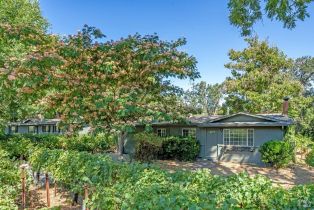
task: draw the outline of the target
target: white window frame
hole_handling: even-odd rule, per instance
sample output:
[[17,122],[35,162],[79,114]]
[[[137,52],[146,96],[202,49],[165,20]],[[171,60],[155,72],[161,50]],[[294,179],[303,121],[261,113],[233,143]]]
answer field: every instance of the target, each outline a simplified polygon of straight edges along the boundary
[[[254,147],[255,140],[254,136],[256,135],[254,135],[255,131],[254,128],[249,128],[245,129],[246,131],[246,145],[236,145],[230,144],[230,136],[231,130],[242,129],[244,128],[229,128],[227,129],[223,129],[223,143],[224,145],[237,146],[242,147],[240,146]],[[249,130],[252,130],[253,131],[252,140],[252,145],[249,145],[249,139],[248,134],[249,136]],[[228,130],[228,144],[226,144],[225,139],[225,135],[227,132]]]
[[[157,128],[156,133],[157,131],[157,136],[164,137],[168,136],[167,135],[167,131],[166,128]],[[159,136],[159,132],[160,130],[160,134]]]
[[[182,136],[183,137],[187,137],[192,136],[190,137],[196,138],[196,128],[186,127],[187,128],[182,128],[181,132]],[[188,130],[188,136],[184,136],[184,130]],[[194,130],[194,135],[191,135],[190,132],[192,130]]]

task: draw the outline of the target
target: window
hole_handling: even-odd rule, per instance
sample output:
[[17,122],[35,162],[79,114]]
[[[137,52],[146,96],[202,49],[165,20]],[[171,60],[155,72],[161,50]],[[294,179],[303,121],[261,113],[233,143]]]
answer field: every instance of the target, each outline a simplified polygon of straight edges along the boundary
[[18,133],[18,127],[16,126],[11,126],[11,133]]
[[183,137],[187,137],[190,136],[195,138],[196,136],[196,128],[183,128],[182,131],[182,135]]
[[54,133],[58,132],[57,126],[55,125],[53,125],[52,128],[53,133]]
[[246,146],[254,146],[254,129],[224,129],[223,131],[223,135],[224,145]]
[[36,131],[35,126],[28,126],[28,133],[36,133]]
[[43,125],[42,128],[42,132],[45,133],[50,133],[50,126],[48,125]]
[[161,137],[166,137],[166,129],[164,128],[160,128],[158,129],[157,130],[157,135]]

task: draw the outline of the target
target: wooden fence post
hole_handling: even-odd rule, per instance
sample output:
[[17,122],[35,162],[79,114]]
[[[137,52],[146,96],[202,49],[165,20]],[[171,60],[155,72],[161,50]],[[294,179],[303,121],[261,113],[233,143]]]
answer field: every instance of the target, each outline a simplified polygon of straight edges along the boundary
[[22,197],[21,201],[22,205],[22,209],[25,209],[26,205],[26,185],[25,181],[26,177],[25,170],[26,166],[27,165],[23,164],[20,166],[21,170],[21,179],[22,189],[22,193],[21,197]]
[[86,203],[88,200],[88,186],[84,186],[84,201],[85,203],[84,207],[85,205],[85,210],[89,210],[86,204]]
[[47,172],[45,175],[45,179],[46,191],[47,203],[47,207],[50,207],[50,199],[49,184],[49,177]]
[[54,197],[58,196],[57,195],[57,182],[55,180],[54,185]]

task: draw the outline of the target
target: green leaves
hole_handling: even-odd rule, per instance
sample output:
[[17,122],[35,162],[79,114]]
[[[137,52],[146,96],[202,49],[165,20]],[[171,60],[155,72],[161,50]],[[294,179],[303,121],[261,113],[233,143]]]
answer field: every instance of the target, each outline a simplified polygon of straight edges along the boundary
[[20,180],[20,176],[17,164],[11,159],[10,158],[7,152],[1,147],[0,148],[0,201],[0,209],[18,209],[18,207],[15,201],[18,195],[19,191]]
[[229,17],[230,23],[241,29],[241,35],[244,36],[250,35],[252,30],[253,24],[262,18],[262,14],[261,10],[260,1],[258,0],[230,0],[228,4],[229,11],[230,11]]
[[294,151],[291,142],[283,141],[273,140],[265,143],[260,147],[259,151],[261,154],[261,158],[263,162],[268,163],[272,166],[276,168],[286,167],[289,163],[290,164],[294,157]]
[[310,16],[308,12],[308,5],[314,1],[310,0],[264,0],[264,2],[257,0],[229,0],[228,7],[230,12],[229,17],[230,23],[238,28],[240,28],[242,36],[248,36],[252,34],[253,27],[256,22],[260,21],[263,17],[263,13],[262,6],[265,6],[264,10],[265,14],[268,18],[272,20],[276,20],[283,23],[284,28],[292,29],[296,27],[296,23],[299,19],[303,21],[304,19]]
[[225,84],[227,97],[225,106],[229,107],[232,113],[244,111],[252,113],[260,113],[267,112],[280,113],[281,111],[282,99],[287,96],[292,97],[291,103],[298,103],[303,93],[303,87],[300,82],[294,79],[288,71],[292,66],[292,60],[290,59],[277,48],[269,46],[268,41],[259,41],[257,37],[251,39],[247,39],[248,47],[240,51],[230,50],[229,55],[231,61],[224,66],[231,70],[232,76],[226,79]]
[[[153,119],[156,114],[160,116],[165,113],[169,116],[177,116],[177,113],[169,112],[170,108],[176,110],[174,100],[170,100],[168,96],[175,96],[177,89],[168,82],[167,78],[174,77],[184,79],[193,79],[199,76],[195,66],[196,59],[177,49],[185,43],[185,39],[169,42],[160,40],[157,35],[150,35],[142,36],[137,34],[115,41],[97,42],[99,38],[103,38],[99,30],[93,27],[84,26],[81,32],[75,35],[66,37],[61,40],[52,39],[47,44],[36,47],[36,56],[32,57],[33,53],[29,53],[30,59],[26,59],[25,66],[33,68],[21,68],[17,70],[20,79],[27,82],[30,87],[22,93],[25,97],[32,96],[34,103],[40,101],[45,111],[60,113],[64,124],[72,125],[74,121],[77,129],[80,125],[88,124],[98,130],[113,130],[122,129],[126,123],[132,125],[136,121]],[[57,58],[59,62],[52,60]]]

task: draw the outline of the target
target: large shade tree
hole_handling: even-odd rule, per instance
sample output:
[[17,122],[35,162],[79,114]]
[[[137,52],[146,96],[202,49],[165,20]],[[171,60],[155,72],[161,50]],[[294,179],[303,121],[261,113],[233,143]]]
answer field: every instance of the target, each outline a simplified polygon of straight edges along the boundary
[[248,45],[245,49],[238,51],[234,50],[230,50],[229,55],[230,62],[225,65],[225,67],[231,70],[232,76],[227,78],[225,82],[226,90],[228,95],[226,99],[225,106],[229,107],[231,112],[247,111],[251,113],[270,112],[281,112],[282,100],[285,97],[290,97],[292,106],[299,103],[303,93],[304,88],[300,82],[294,79],[288,71],[292,66],[292,60],[288,58],[285,54],[276,47],[270,46],[267,41],[260,41],[256,38],[246,39]]
[[299,80],[305,88],[306,90],[305,94],[310,96],[314,96],[314,58],[310,56],[302,56],[304,57],[297,58],[294,62],[293,68],[291,70],[292,75],[296,78],[295,79]]
[[16,79],[13,72],[21,63],[25,58],[25,57],[32,49],[32,47],[38,44],[40,34],[44,34],[48,25],[46,20],[41,15],[40,9],[37,1],[21,0],[0,0],[0,127],[4,125],[8,121],[14,121],[35,111],[35,107],[26,103],[25,98],[20,97],[17,87],[22,81]]
[[170,99],[175,99],[178,88],[169,82],[169,78],[192,79],[199,77],[196,67],[196,62],[195,58],[180,50],[178,48],[186,43],[185,38],[170,42],[160,40],[157,35],[142,36],[138,34],[114,41],[104,41],[104,35],[98,30],[92,27],[85,26],[82,31],[77,34],[66,37],[61,40],[54,36],[47,37],[44,44],[39,45],[30,53],[24,64],[13,73],[20,80],[25,81],[20,90],[34,102],[42,105],[48,111],[54,112],[60,116],[64,124],[68,126],[70,132],[88,123],[94,130],[120,131],[122,139],[131,126],[138,122],[156,119],[167,119],[178,118],[181,114],[180,109],[176,109],[175,101]]
[[304,95],[304,103],[299,106],[298,109],[300,114],[298,119],[300,124],[299,129],[303,134],[314,138],[314,58],[310,56],[305,56],[298,58],[294,61],[294,65],[290,71],[294,79],[298,80],[303,85],[305,90]]

